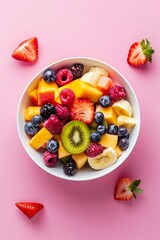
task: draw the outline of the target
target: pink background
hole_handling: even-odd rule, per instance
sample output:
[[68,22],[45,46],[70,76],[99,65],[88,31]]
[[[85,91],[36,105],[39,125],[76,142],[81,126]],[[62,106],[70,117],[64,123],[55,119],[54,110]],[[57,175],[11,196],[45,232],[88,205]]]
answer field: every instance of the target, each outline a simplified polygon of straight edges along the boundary
[[[160,63],[160,31],[159,27],[160,17],[159,11],[160,5],[158,0],[147,1],[127,0],[116,1],[112,0],[67,0],[48,0],[44,1],[32,0],[25,1],[21,0],[3,1],[3,7],[0,14],[0,59],[1,89],[0,100],[1,122],[0,126],[1,140],[0,193],[0,239],[11,240],[28,239],[40,240],[44,239],[69,240],[107,239],[118,240],[160,240],[159,218],[160,214],[160,161],[159,157],[160,151],[159,141],[160,137],[159,119]],[[28,156],[22,146],[18,136],[16,125],[16,116],[18,101],[24,88],[35,74],[48,64],[56,60],[74,56],[83,56],[96,58],[107,62],[119,70],[129,81],[137,94],[141,111],[141,129],[137,145],[129,158],[119,169],[104,177],[96,180],[85,182],[77,182],[65,181],[52,176],[42,171]],[[148,37],[155,51],[152,64],[147,63],[143,68],[134,68],[129,66],[126,60],[129,48],[132,43]],[[115,183],[122,175],[136,179],[141,179],[144,192],[134,200],[126,203],[115,201],[113,195]],[[12,52],[20,42],[35,35],[39,41],[39,61],[34,64],[27,64],[19,62],[11,58]],[[35,201],[43,203],[45,208],[31,220],[27,219],[14,205],[18,201]]]

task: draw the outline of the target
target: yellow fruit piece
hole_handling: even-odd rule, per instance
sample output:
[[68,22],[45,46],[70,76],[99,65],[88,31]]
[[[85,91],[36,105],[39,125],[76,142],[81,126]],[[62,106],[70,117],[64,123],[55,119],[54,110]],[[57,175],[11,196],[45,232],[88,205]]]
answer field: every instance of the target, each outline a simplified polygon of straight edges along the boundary
[[58,155],[59,159],[66,157],[70,155],[72,154],[70,153],[67,151],[66,151],[61,142],[60,140],[59,142]]
[[78,79],[71,82],[72,83],[67,84],[64,86],[59,88],[59,92],[61,92],[63,89],[68,88],[72,90],[75,94],[76,98],[86,98],[94,102],[98,102],[99,98],[102,96],[102,92],[99,90],[82,81]]
[[35,149],[39,149],[40,147],[44,146],[44,144],[50,140],[53,136],[53,134],[44,127],[38,131],[37,134],[34,135],[29,142],[30,146],[31,146]]
[[97,105],[96,110],[96,112],[100,111],[101,112],[104,114],[104,118],[110,126],[110,124],[116,124],[117,126],[117,116],[112,107],[113,106],[110,106],[106,108],[103,107],[99,105]]
[[121,156],[122,152],[123,152],[119,146],[118,145],[115,147],[116,155],[117,153],[117,158]]
[[99,80],[101,76],[102,75],[98,72],[88,72],[86,73],[81,77],[81,81],[85,82],[94,87],[97,88],[97,85]]
[[116,135],[114,135],[106,133],[107,134],[102,135],[101,139],[99,143],[102,147],[107,148],[111,147],[114,148],[116,147],[118,140],[118,136]]
[[78,169],[82,168],[84,166],[88,159],[87,155],[84,153],[79,153],[81,154],[76,154],[72,155],[72,159],[75,161]]
[[123,126],[129,129],[131,129],[135,126],[136,122],[134,118],[132,117],[130,117],[122,115],[120,116],[118,116],[117,121],[118,126]]
[[54,139],[60,141],[61,139],[61,134],[54,134]]
[[25,121],[30,121],[35,115],[39,115],[40,113],[40,108],[42,107],[38,106],[32,106],[28,107],[25,111],[25,118],[24,116]]
[[38,88],[38,93],[37,91],[38,99],[38,105],[42,105],[49,102],[53,104],[54,104],[55,99],[59,96],[58,86],[55,82],[49,83],[45,81],[41,78],[39,81]]
[[122,99],[120,100],[115,102],[112,106],[115,112],[118,116],[123,115],[130,117],[131,117],[133,112],[131,104],[126,100]]
[[36,89],[32,91],[29,93],[29,95],[31,100],[34,105],[38,105],[38,100],[37,91],[39,90]]

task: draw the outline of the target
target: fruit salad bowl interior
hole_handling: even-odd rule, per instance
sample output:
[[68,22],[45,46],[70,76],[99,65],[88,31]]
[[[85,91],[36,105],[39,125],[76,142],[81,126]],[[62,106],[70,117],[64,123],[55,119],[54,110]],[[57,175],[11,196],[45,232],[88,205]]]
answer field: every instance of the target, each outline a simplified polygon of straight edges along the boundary
[[[41,168],[52,175],[63,179],[75,181],[79,181],[90,180],[98,178],[106,175],[117,169],[129,156],[134,148],[139,134],[140,126],[140,113],[139,106],[136,95],[130,84],[122,74],[113,67],[104,62],[95,59],[80,57],[75,57],[73,58],[67,58],[50,64],[40,71],[29,83],[26,87],[21,96],[18,107],[17,116],[17,123],[18,133],[23,146],[30,158]],[[58,162],[55,167],[50,168],[45,165],[43,161],[43,156],[41,151],[37,151],[32,148],[29,144],[30,137],[26,133],[24,130],[25,121],[24,116],[26,108],[32,105],[29,97],[29,93],[37,87],[39,79],[41,78],[45,70],[51,68],[55,70],[53,71],[58,71],[63,68],[68,67],[76,63],[82,63],[84,66],[84,71],[83,73],[87,72],[90,67],[93,66],[101,67],[105,69],[109,72],[109,77],[113,79],[113,81],[121,85],[126,89],[127,95],[127,99],[130,103],[133,109],[133,116],[136,122],[136,124],[132,130],[129,140],[129,146],[121,155],[115,163],[111,166],[101,170],[95,170],[86,164],[85,166],[77,171],[76,175],[69,177],[64,174],[63,170],[63,166],[61,162]]]

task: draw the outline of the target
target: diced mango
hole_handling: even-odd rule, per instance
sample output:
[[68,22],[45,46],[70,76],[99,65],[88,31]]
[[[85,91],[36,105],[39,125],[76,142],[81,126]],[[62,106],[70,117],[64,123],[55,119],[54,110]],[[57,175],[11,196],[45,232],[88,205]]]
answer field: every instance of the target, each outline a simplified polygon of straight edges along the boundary
[[76,80],[75,80],[68,84],[64,86],[59,88],[59,92],[60,92],[65,88],[69,88],[73,91],[74,91],[76,98],[86,98],[96,103],[102,95],[102,92],[86,83],[78,79]]
[[117,158],[121,156],[122,152],[123,152],[119,146],[118,145],[115,147],[116,155],[117,153]]
[[67,151],[66,151],[61,142],[60,140],[59,142],[58,155],[59,159],[66,157],[70,155],[72,154],[70,153]]
[[38,94],[37,92],[38,98],[38,105],[42,105],[49,102],[53,104],[54,104],[55,100],[55,98],[57,98],[59,93],[58,90],[58,86],[55,82],[51,83],[49,83],[45,81],[41,78],[39,81],[38,88]]
[[87,155],[84,153],[79,153],[81,154],[76,154],[72,155],[72,159],[75,161],[78,169],[82,168],[84,166],[88,159]]
[[34,90],[29,93],[29,94],[31,101],[35,106],[38,105],[38,98],[37,93],[37,89]]
[[52,138],[53,138],[53,134],[44,127],[42,128],[33,136],[29,142],[30,146],[31,146],[35,149],[39,149],[41,147]]
[[40,108],[42,107],[38,106],[32,106],[28,107],[25,111],[25,118],[24,116],[25,121],[30,121],[35,115],[39,115],[40,113]]
[[116,124],[117,126],[117,116],[114,111],[112,107],[113,106],[110,106],[106,108],[103,107],[99,105],[97,105],[96,110],[96,112],[100,111],[101,112],[104,114],[104,118],[110,126],[110,124]]
[[99,143],[99,144],[105,148],[109,148],[110,147],[115,148],[117,144],[118,140],[118,135],[114,135],[106,133],[107,134],[102,135],[101,139]]

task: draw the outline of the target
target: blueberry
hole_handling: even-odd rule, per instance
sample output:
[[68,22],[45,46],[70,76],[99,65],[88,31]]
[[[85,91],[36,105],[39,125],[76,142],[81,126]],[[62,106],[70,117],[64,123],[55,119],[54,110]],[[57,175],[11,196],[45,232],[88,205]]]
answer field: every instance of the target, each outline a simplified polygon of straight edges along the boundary
[[124,138],[119,138],[118,144],[119,146],[122,150],[126,150],[128,148],[129,144],[129,139],[126,137],[122,137]]
[[32,124],[36,127],[38,127],[43,121],[43,119],[41,115],[37,115],[33,117],[31,123],[32,121]]
[[111,100],[109,96],[107,95],[103,95],[105,96],[102,96],[99,100],[100,105],[103,107],[107,107],[111,105]]
[[47,150],[52,153],[54,153],[58,151],[59,146],[59,142],[56,140],[52,140],[54,139],[50,140],[47,142]]
[[94,142],[99,142],[101,138],[100,134],[97,132],[92,132],[90,135],[90,140]]
[[96,112],[94,118],[95,122],[99,124],[102,124],[104,119],[104,114],[101,112]]
[[107,131],[108,133],[113,135],[117,135],[118,127],[117,125],[113,124],[112,124],[108,127]]
[[129,133],[127,128],[120,126],[118,129],[117,134],[121,139],[121,137],[125,137],[129,138]]
[[54,82],[56,79],[56,73],[51,69],[47,69],[43,74],[43,79],[47,82]]
[[27,122],[24,127],[25,132],[30,135],[33,135],[37,133],[39,129],[39,128],[34,126],[32,123],[33,122]]
[[103,125],[98,125],[96,131],[101,135],[105,134],[107,132],[107,128]]

